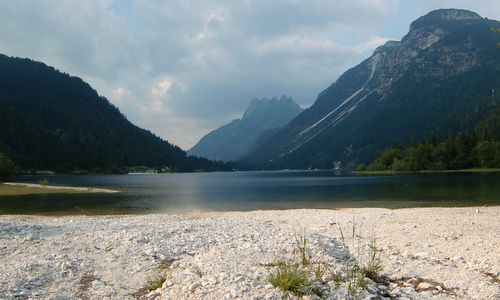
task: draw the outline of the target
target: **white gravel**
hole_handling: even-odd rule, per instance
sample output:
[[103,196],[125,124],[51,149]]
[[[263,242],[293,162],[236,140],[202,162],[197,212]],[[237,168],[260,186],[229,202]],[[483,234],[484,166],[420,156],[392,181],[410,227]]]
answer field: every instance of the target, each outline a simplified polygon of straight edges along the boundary
[[[40,216],[0,216],[0,299],[129,299],[145,297],[164,299],[281,299],[283,293],[268,283],[269,272],[274,272],[276,262],[299,262],[294,245],[297,236],[306,235],[313,266],[320,263],[335,271],[345,272],[349,256],[354,256],[361,265],[366,259],[362,250],[372,237],[376,237],[376,245],[380,252],[384,282],[376,283],[367,279],[367,287],[357,291],[357,298],[368,299],[400,298],[417,299],[500,299],[500,207],[475,208],[427,208],[392,210],[384,209],[300,210],[209,213],[197,212],[181,215],[89,216],[44,217]],[[326,272],[322,281],[312,284],[312,291],[320,290],[325,298],[342,299],[347,297],[347,284],[336,285]],[[144,289],[152,278],[164,274],[163,287],[151,292]],[[356,234],[363,237],[351,239],[354,218]],[[345,237],[346,248],[341,241],[339,225]],[[304,299],[316,299],[312,293]]]

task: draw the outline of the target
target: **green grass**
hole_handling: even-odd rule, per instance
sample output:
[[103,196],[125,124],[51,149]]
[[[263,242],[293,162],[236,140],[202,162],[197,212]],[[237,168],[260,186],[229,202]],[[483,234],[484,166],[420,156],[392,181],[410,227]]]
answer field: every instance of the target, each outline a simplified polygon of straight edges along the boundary
[[204,274],[200,267],[196,266],[193,269],[193,273],[199,277],[200,278],[201,278],[205,275]]
[[299,265],[283,263],[279,263],[276,270],[272,272],[269,278],[269,282],[275,287],[285,292],[291,292],[295,294],[301,294],[301,289],[309,287],[309,283],[308,275],[307,271],[300,266]]
[[376,244],[376,240],[377,239],[373,238],[369,246],[369,255],[367,264],[362,268],[362,270],[365,276],[373,280],[376,280],[379,275],[379,273],[382,269],[380,254],[380,251],[377,249]]
[[365,276],[365,275],[363,271],[357,267],[353,267],[353,268],[349,270],[347,274],[348,292],[350,296],[356,296],[358,293],[359,289],[362,289],[366,287],[365,280],[364,282]]
[[323,277],[326,271],[327,267],[325,265],[319,264],[318,264],[314,270],[314,275],[315,281],[321,282],[322,280],[323,282]]
[[157,274],[153,276],[152,276],[149,278],[147,283],[146,284],[146,288],[148,292],[150,292],[162,287],[163,283],[167,280],[166,276],[165,276],[161,274]]
[[306,234],[298,236],[297,236],[295,240],[295,248],[298,252],[300,259],[301,262],[303,266],[306,266],[310,264],[310,257],[308,245],[308,241],[305,235]]

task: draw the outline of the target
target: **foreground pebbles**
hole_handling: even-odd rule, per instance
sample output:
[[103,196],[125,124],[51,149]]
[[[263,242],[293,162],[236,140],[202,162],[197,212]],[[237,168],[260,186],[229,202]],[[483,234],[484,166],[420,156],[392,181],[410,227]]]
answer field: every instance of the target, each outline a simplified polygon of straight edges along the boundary
[[[478,212],[473,208],[447,209],[442,208],[393,210],[379,209],[260,211],[251,212],[195,213],[180,215],[165,215],[70,217],[0,216],[0,299],[249,299],[282,299],[284,295],[292,299],[410,299],[447,298],[494,299],[499,295],[499,237],[494,228],[498,229],[500,209],[492,206]],[[276,272],[279,263],[301,265],[301,255],[296,243],[299,238],[307,239],[308,273],[310,283],[298,292],[286,294],[269,283],[269,277]],[[382,268],[374,280],[363,277],[355,286],[349,277],[354,267],[366,265],[370,257],[363,254],[372,238],[376,238]],[[347,240],[354,226],[355,238]],[[434,221],[433,226],[425,227],[429,221]],[[480,242],[489,237],[489,244]],[[323,272],[315,273],[318,266]]]

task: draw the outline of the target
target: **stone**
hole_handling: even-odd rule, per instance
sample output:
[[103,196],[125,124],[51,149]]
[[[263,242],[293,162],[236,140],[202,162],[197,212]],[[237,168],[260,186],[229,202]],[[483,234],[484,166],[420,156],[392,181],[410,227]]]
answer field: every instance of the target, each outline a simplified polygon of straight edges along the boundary
[[189,286],[189,290],[190,292],[194,292],[199,286],[200,288],[200,284],[198,283],[194,283]]
[[177,273],[179,274],[175,274],[174,277],[177,282],[182,282],[187,278],[187,274],[183,273]]
[[388,288],[386,287],[388,286],[382,285],[377,285],[377,287],[380,291],[385,292],[386,292]]
[[434,287],[433,285],[427,282],[422,282],[418,284],[417,289],[421,290],[425,290],[430,289]]
[[168,287],[170,287],[174,285],[174,282],[171,280],[166,280],[162,285],[162,289],[164,289]]
[[378,294],[379,290],[378,288],[372,285],[368,285],[370,286],[367,286],[367,290],[372,294]]

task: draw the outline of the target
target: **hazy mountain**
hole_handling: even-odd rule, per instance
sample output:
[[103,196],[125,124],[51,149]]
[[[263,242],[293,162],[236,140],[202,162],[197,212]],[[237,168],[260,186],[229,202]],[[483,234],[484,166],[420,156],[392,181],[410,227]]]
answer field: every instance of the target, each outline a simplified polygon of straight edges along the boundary
[[334,83],[320,94],[314,104],[302,113],[281,130],[270,137],[242,160],[248,162],[255,162],[275,168],[306,168],[310,167],[331,168],[333,161],[342,161],[344,167],[353,166],[360,162],[371,161],[377,152],[395,142],[408,143],[413,139],[422,139],[431,136],[441,139],[462,132],[470,132],[483,117],[498,106],[500,89],[500,48],[496,45],[500,37],[491,31],[491,27],[500,27],[500,22],[483,18],[473,12],[455,9],[444,9],[431,12],[413,22],[407,35],[400,41],[391,41],[375,50],[373,55],[355,67],[347,71]]
[[119,110],[79,78],[70,76],[44,64],[27,59],[14,58],[0,55],[0,150],[23,168],[48,169],[62,171],[79,169],[107,171],[115,171],[127,166],[148,166],[153,167],[166,166],[175,170],[216,169],[223,167],[207,160],[187,157],[184,151],[149,132],[130,123]]
[[280,98],[274,97],[270,99],[253,99],[245,111],[241,119],[237,119],[207,134],[194,146],[188,152],[189,154],[217,160],[229,161],[238,159],[249,151],[262,133],[268,130],[284,126],[291,120],[303,111],[290,97],[282,96]]

